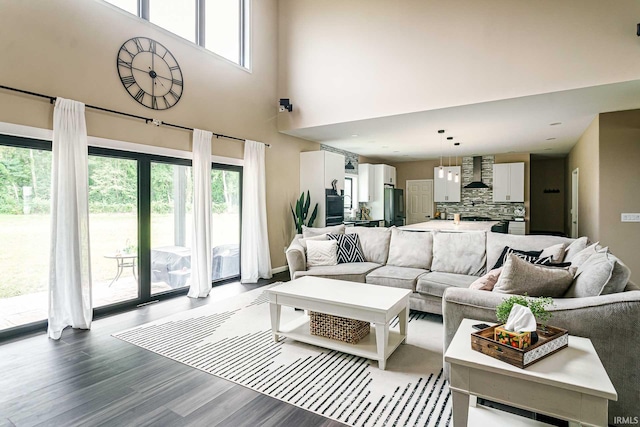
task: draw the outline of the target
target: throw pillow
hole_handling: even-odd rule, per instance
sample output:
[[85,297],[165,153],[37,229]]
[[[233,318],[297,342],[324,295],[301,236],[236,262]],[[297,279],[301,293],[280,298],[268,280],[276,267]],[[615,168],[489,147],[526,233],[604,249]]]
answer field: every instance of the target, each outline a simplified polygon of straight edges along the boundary
[[540,255],[540,258],[552,257],[552,262],[559,263],[563,261],[565,256],[565,250],[568,244],[564,243],[561,243],[545,248]]
[[564,261],[570,262],[576,254],[585,249],[589,245],[589,241],[587,237],[583,236],[575,240],[566,248],[565,252]]
[[479,276],[486,273],[486,232],[433,232],[433,257],[431,270],[435,272],[453,273]]
[[516,294],[521,295],[526,293],[530,296],[537,297],[541,296],[554,297],[559,297],[563,296],[571,284],[573,279],[573,274],[569,271],[565,269],[555,268],[532,264],[522,259],[515,254],[511,254],[505,264],[493,291],[506,294]]
[[302,230],[303,238],[313,237],[318,235],[331,233],[334,234],[345,234],[345,224],[340,225],[332,226],[327,227],[317,228],[308,227],[303,225]]
[[506,262],[510,254],[514,253],[520,255],[522,259],[530,262],[536,259],[540,258],[542,251],[526,251],[514,249],[507,246],[505,246],[502,252],[495,265],[493,266],[492,270],[499,268]]
[[327,234],[328,238],[337,242],[337,263],[344,263],[365,262],[364,255],[360,243],[358,234]]
[[584,262],[579,267],[573,283],[565,295],[567,297],[585,297],[603,295],[621,292],[625,287],[630,276],[630,270],[617,258],[608,252],[608,248],[602,248],[592,255]]
[[587,247],[575,255],[571,260],[571,265],[577,269],[579,269],[583,263],[587,261],[590,257],[603,248],[596,242]]
[[320,241],[324,240],[328,240],[327,234],[322,234],[317,236],[305,238],[298,239],[301,246],[306,250],[307,248],[307,241],[312,240]]
[[307,267],[322,266],[332,266],[337,265],[337,241],[333,240],[321,241],[308,240],[307,245]]
[[402,230],[394,227],[392,229],[387,265],[403,267],[427,269],[431,268],[433,247],[433,236],[431,232],[411,231]]
[[469,289],[492,291],[499,278],[500,275],[503,269],[501,266],[500,268],[492,270],[490,272],[474,281],[469,287]]

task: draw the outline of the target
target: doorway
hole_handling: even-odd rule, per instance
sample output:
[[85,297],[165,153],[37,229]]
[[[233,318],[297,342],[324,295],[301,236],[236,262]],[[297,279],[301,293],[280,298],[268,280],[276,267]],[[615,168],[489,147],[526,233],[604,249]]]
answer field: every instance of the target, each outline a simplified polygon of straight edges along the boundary
[[571,238],[578,238],[578,210],[579,182],[579,169],[577,168],[572,171],[571,188],[572,189],[571,196]]
[[407,194],[406,199],[407,225],[419,223],[427,221],[433,218],[434,209],[433,194],[433,180],[430,179],[426,180],[407,180],[406,183]]

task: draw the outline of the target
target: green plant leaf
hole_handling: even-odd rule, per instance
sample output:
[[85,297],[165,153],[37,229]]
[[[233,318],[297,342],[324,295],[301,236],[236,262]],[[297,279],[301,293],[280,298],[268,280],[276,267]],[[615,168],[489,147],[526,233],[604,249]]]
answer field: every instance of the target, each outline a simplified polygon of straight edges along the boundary
[[307,193],[307,197],[304,203],[304,207],[303,212],[304,214],[303,219],[307,220],[305,219],[307,218],[310,205],[310,195],[308,190]]
[[301,234],[302,232],[301,227],[296,216],[292,206],[290,203],[290,207],[293,219],[294,225],[296,228],[297,234]]
[[317,215],[318,208],[318,204],[316,202],[316,204],[309,220],[307,224],[308,227],[312,227]]
[[552,313],[548,312],[546,309],[547,306],[553,306],[553,299],[549,297],[531,298],[525,292],[525,295],[515,295],[506,299],[496,307],[496,317],[499,322],[504,323],[508,320],[509,315],[514,304],[518,304],[529,308],[536,319],[543,324],[552,317]]

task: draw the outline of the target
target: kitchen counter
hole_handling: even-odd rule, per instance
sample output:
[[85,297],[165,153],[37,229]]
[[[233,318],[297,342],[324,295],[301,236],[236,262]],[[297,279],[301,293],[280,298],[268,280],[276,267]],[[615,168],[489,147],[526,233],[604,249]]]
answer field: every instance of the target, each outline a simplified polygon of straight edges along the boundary
[[350,225],[356,226],[375,227],[379,226],[381,220],[347,220],[349,219],[343,221],[346,226],[352,226]]
[[458,224],[454,224],[454,220],[434,220],[415,224],[400,227],[401,229],[411,231],[438,231],[455,232],[478,231],[491,231],[492,226],[499,223],[499,221],[462,221]]

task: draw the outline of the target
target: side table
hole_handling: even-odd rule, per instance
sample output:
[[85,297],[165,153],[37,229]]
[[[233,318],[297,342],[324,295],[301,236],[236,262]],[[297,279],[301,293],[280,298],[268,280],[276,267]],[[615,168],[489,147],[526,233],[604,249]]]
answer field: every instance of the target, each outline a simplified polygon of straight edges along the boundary
[[464,318],[444,356],[444,361],[450,363],[450,389],[452,394],[453,420],[456,427],[467,426],[470,396],[482,398],[569,421],[571,426],[577,425],[590,426],[608,426],[608,400],[617,400],[617,394],[590,340],[570,335],[568,347],[524,369],[518,368],[472,349],[470,336],[473,331],[472,325],[483,322]]

